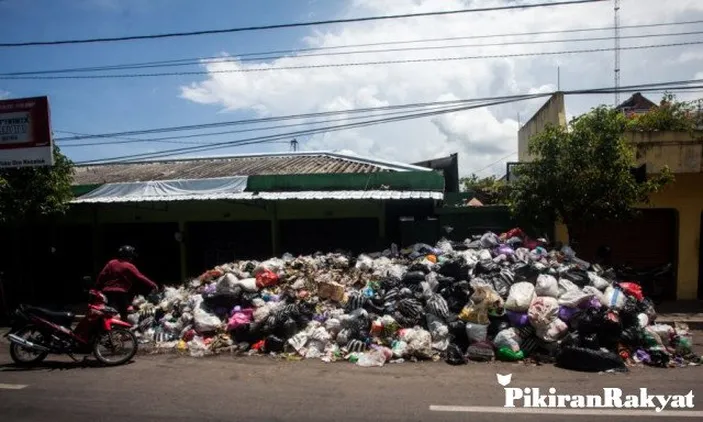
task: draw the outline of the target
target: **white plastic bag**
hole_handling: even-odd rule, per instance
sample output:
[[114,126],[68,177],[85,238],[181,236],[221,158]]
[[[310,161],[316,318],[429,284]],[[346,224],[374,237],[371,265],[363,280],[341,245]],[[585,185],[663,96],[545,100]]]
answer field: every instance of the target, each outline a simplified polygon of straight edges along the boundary
[[560,297],[566,292],[572,290],[580,290],[578,286],[571,281],[567,279],[563,278],[560,278],[558,282],[559,286],[559,297]]
[[531,303],[535,296],[535,288],[530,282],[518,282],[511,286],[508,297],[505,303],[505,309],[515,312],[522,312],[527,311]]
[[407,342],[407,353],[420,358],[431,358],[433,353],[432,350],[432,343],[431,334],[427,331],[418,327],[417,328],[411,329],[403,330],[400,337],[401,340]]
[[514,352],[518,352],[520,349],[521,338],[520,338],[518,330],[515,328],[509,328],[501,331],[496,335],[493,342],[497,348],[504,347],[508,347]]
[[559,287],[556,278],[550,275],[546,274],[540,274],[537,279],[535,289],[535,294],[538,296],[552,297],[555,298],[559,297]]
[[202,303],[194,309],[194,322],[195,330],[199,333],[204,333],[216,331],[217,329],[221,327],[222,323],[219,318],[215,315],[211,314],[203,308]]
[[432,347],[434,350],[443,351],[447,349],[450,341],[449,336],[449,331],[447,325],[444,324],[441,319],[432,314],[426,314],[428,328],[430,332],[432,340]]
[[380,350],[373,350],[368,352],[360,354],[357,363],[358,366],[367,367],[382,367],[386,361],[386,357],[384,353]]
[[256,279],[254,278],[248,278],[250,279],[237,280],[234,284],[242,287],[242,289],[248,292],[257,292],[259,289],[257,285],[256,284]]
[[607,307],[618,310],[622,308],[626,301],[626,294],[619,289],[609,286],[605,291],[603,295],[600,299],[602,304]]
[[582,291],[591,295],[597,299],[602,304],[605,299],[603,298],[603,294],[600,290],[593,286],[584,286],[582,290]]
[[591,285],[601,291],[605,290],[607,287],[611,285],[611,283],[607,280],[601,277],[594,272],[587,272]]
[[558,301],[559,305],[574,308],[578,307],[582,303],[591,299],[594,295],[585,291],[576,289],[577,290],[568,290],[563,294],[559,297]]
[[533,300],[528,310],[528,318],[532,326],[536,329],[542,328],[546,329],[552,322],[558,318],[559,306],[557,299],[544,296],[546,297],[538,297]]
[[545,326],[540,326],[539,328],[535,328],[536,334],[538,337],[547,342],[554,342],[558,340],[564,336],[568,332],[568,328],[567,324],[563,321],[561,319],[557,318],[549,324]]

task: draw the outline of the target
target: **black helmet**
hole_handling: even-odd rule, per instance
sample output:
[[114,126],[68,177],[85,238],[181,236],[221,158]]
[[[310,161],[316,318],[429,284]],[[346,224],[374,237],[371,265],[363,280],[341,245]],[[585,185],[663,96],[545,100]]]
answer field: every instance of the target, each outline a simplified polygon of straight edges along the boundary
[[131,260],[136,258],[138,256],[134,247],[128,245],[124,245],[119,248],[118,253],[117,255],[119,259],[127,260]]

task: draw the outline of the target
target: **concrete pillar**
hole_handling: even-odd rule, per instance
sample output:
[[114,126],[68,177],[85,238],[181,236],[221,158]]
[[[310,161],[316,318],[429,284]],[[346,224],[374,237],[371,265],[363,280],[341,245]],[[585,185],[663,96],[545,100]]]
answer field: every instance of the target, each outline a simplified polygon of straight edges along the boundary
[[679,214],[678,227],[679,238],[678,243],[677,291],[677,299],[682,300],[697,299],[698,287],[701,222],[701,209],[690,206],[682,206],[677,209]]

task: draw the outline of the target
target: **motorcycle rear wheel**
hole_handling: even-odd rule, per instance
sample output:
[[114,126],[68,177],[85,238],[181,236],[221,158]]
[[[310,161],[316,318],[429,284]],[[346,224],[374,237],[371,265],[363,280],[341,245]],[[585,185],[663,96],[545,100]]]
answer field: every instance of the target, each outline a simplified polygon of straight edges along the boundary
[[[33,351],[15,343],[10,343],[10,356],[14,363],[21,366],[31,366],[42,362],[48,356],[48,352]],[[41,336],[41,334],[34,326],[29,326],[22,328],[15,333],[16,335],[25,339],[35,339],[37,335]],[[28,358],[26,355],[33,356]]]
[[[106,366],[117,366],[122,365],[128,362],[136,355],[138,348],[138,341],[134,333],[127,329],[122,327],[114,327],[110,332],[106,331],[99,334],[94,343],[93,350],[93,354],[100,363]],[[107,358],[100,349],[106,341],[113,350],[125,351],[121,357],[116,359]],[[131,343],[132,347],[125,347],[125,342]]]

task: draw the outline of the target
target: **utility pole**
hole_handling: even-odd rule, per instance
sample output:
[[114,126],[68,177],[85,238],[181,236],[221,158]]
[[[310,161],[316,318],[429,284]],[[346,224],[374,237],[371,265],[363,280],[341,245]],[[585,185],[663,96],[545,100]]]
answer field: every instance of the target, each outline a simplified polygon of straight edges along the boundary
[[614,2],[614,75],[615,101],[615,108],[620,104],[620,91],[619,93],[620,85],[620,17],[619,13],[620,9],[620,0],[613,0]]
[[560,66],[558,66],[557,69],[557,91],[561,92],[560,75]]
[[293,152],[297,152],[298,147],[298,143],[297,139],[294,139],[290,141],[290,150]]

